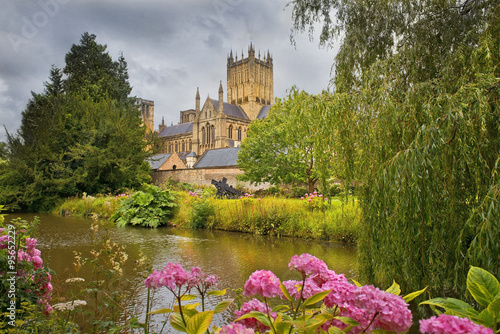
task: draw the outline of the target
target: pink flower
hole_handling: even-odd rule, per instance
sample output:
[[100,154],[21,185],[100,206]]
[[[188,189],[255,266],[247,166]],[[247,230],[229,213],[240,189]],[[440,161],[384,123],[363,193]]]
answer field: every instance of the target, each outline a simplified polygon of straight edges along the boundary
[[291,260],[288,266],[289,266],[290,270],[294,269],[300,272],[304,278],[305,277],[311,275],[316,275],[325,273],[328,271],[328,267],[326,265],[323,261],[307,253],[304,253],[299,256],[296,255],[292,256]]
[[[237,318],[238,318],[252,311],[256,311],[261,312],[267,314],[268,310],[267,306],[263,303],[256,299],[253,299],[243,304],[240,310],[235,310],[234,312]],[[248,328],[251,328],[261,333],[266,332],[269,328],[258,321],[254,318],[246,318],[248,319],[243,319],[236,322]],[[272,313],[269,315],[273,318],[276,318],[276,313]]]
[[35,269],[38,269],[42,267],[43,261],[40,257],[41,256],[33,256],[32,259],[33,264]]
[[[412,314],[402,297],[382,291],[372,286],[365,286],[359,287],[339,279],[337,282],[332,281],[325,283],[322,287],[323,291],[327,289],[332,291],[324,300],[326,307],[332,307],[336,305],[342,310],[340,315],[350,317],[361,324],[355,327],[350,331],[353,333],[361,333],[365,328],[367,332],[376,329],[380,329],[399,333],[408,331],[412,324]],[[334,321],[334,325],[342,329],[348,326],[345,324],[339,323]]]
[[310,198],[309,197],[308,202],[311,202],[313,200]]
[[304,197],[301,197],[301,200],[304,200]]
[[251,274],[244,287],[244,296],[251,296],[257,294],[266,297],[274,297],[280,295],[281,292],[280,287],[280,281],[273,272],[264,270],[256,271]]
[[[291,280],[285,281],[283,283],[291,297],[297,300],[301,298],[301,293],[304,300],[310,297],[319,292],[323,291],[311,278],[307,278],[305,282],[305,287],[306,288],[302,289],[302,281]],[[284,296],[281,297],[284,298]]]
[[35,249],[35,248],[37,244],[37,239],[33,238],[26,238],[26,247],[28,250],[32,250]]
[[[146,287],[153,288],[162,287],[166,287],[171,290],[175,295],[176,287],[180,288],[188,282],[190,275],[187,271],[184,270],[182,266],[176,263],[169,263],[160,271],[155,270],[144,282]],[[190,289],[190,287],[186,287],[186,291]]]
[[9,237],[8,235],[1,235],[0,238],[0,249],[5,249],[7,248],[7,244]]
[[420,320],[420,333],[439,334],[463,334],[467,333],[484,334],[494,334],[493,330],[476,324],[467,318],[460,318],[456,316],[442,314],[437,317],[433,315],[430,319]]
[[241,324],[237,323],[231,323],[221,328],[219,334],[254,334],[254,330],[252,328],[248,328]]
[[205,293],[208,289],[212,287],[216,287],[220,278],[215,275],[208,275],[201,271],[200,267],[192,267],[189,280],[189,285],[197,288],[200,293]]

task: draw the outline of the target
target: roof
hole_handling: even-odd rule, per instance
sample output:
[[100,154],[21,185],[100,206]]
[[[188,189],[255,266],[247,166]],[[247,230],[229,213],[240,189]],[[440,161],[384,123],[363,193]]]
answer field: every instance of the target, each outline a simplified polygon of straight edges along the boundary
[[181,134],[192,132],[192,127],[193,123],[191,122],[185,122],[187,123],[183,123],[166,127],[165,127],[160,131],[159,135],[160,137],[164,137],[176,135]]
[[[228,116],[240,118],[244,119],[249,120],[248,116],[246,114],[240,106],[235,105],[225,102],[223,102],[223,113],[227,115]],[[211,99],[212,102],[217,110],[218,110],[219,106],[219,101],[217,100]]]
[[267,117],[269,113],[269,111],[271,107],[271,105],[266,105],[262,107],[257,117],[257,119],[263,119]]
[[237,166],[237,156],[240,149],[239,147],[234,148],[232,147],[230,148],[225,148],[208,150],[200,157],[198,161],[194,166],[195,168],[220,167]]
[[167,154],[161,154],[155,155],[146,159],[147,161],[150,165],[151,169],[156,170],[160,168],[171,155],[170,153],[165,153]]

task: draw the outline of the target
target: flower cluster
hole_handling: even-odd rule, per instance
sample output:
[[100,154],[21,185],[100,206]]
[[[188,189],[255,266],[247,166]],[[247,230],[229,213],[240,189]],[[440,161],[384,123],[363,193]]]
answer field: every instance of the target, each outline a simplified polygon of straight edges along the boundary
[[301,197],[301,200],[305,201],[305,206],[311,210],[318,209],[323,210],[325,209],[328,202],[328,198],[324,197],[323,196],[322,194],[318,194],[316,190],[312,193],[305,193],[305,195]]
[[420,333],[439,334],[463,334],[467,333],[486,334],[494,334],[493,330],[476,324],[467,318],[460,318],[456,316],[448,315],[444,314],[440,314],[438,317],[434,316],[428,319],[420,320]]
[[[252,311],[256,311],[268,314],[267,313],[268,311],[266,304],[261,302],[257,299],[253,299],[248,302],[244,303],[240,309],[241,310],[235,310],[234,313],[236,317],[240,317]],[[247,318],[235,322],[244,326],[247,328],[254,330],[258,332],[263,333],[270,328],[258,321],[254,318]],[[272,313],[269,315],[273,318],[276,318],[276,313]]]
[[249,278],[245,284],[243,294],[246,296],[260,295],[264,297],[275,297],[281,294],[280,283],[279,279],[277,277],[273,272],[264,270],[259,270],[251,274]]
[[120,194],[116,196],[115,195],[115,199],[122,199],[130,197],[130,195],[128,194],[122,193]]
[[53,305],[53,307],[55,310],[62,311],[71,311],[75,309],[76,307],[85,306],[87,305],[87,302],[83,300],[75,300],[68,302],[64,303],[60,303]]
[[[43,266],[43,261],[41,257],[41,251],[36,248],[37,244],[37,239],[28,237],[23,239],[18,233],[25,232],[27,231],[23,229],[16,233],[16,238],[21,238],[25,243],[21,242],[18,249],[16,247],[17,257],[17,266],[14,271],[17,273],[19,284],[24,285],[23,290],[30,291],[30,295],[35,296],[39,304],[41,304],[46,314],[52,313],[52,308],[49,303],[52,298],[52,292],[53,288],[51,282],[51,276]],[[9,237],[13,237],[7,234],[3,234],[6,228],[0,228],[0,249],[6,249],[8,246]]]
[[202,272],[199,267],[192,268],[190,272],[186,271],[179,263],[171,263],[167,263],[163,269],[159,271],[155,270],[148,276],[144,282],[146,287],[154,289],[161,287],[167,287],[177,298],[189,292],[192,288],[196,288],[203,295],[209,288],[217,286],[219,279],[219,277],[215,275],[208,275]]

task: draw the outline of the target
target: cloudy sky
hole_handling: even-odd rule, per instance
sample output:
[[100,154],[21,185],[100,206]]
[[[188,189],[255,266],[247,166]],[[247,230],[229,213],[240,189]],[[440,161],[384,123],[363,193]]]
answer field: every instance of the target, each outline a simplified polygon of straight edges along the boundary
[[21,115],[31,95],[31,91],[42,92],[44,82],[48,80],[51,64],[64,68],[64,57],[73,44],[78,44],[83,31],[96,34],[98,43],[107,45],[109,54],[116,60],[121,50],[128,64],[132,95],[155,101],[155,129],[164,117],[166,124],[179,122],[179,111],[194,108],[196,90],[199,86],[202,101],[209,95],[216,98],[220,79],[225,91],[227,55],[232,50],[241,58],[242,50],[246,58],[249,43],[253,42],[257,55],[260,49],[262,56],[269,50],[274,59],[274,97],[284,97],[292,85],[315,95],[328,87],[335,49],[319,48],[317,38],[311,42],[306,34],[298,36],[295,49],[290,43],[291,9],[284,7],[289,0],[13,0],[2,2],[0,20],[0,142],[6,139],[4,125],[10,133],[15,133],[20,125]]

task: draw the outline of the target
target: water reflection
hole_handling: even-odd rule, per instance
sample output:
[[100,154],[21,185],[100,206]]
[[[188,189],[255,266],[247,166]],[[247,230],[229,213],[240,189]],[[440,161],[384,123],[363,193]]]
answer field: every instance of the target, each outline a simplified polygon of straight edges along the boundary
[[[149,229],[128,227],[124,228],[113,227],[109,231],[112,240],[126,247],[131,259],[137,258],[140,250],[149,259],[155,269],[160,269],[168,262],[178,262],[187,269],[197,265],[207,273],[221,276],[220,287],[232,289],[242,288],[248,277],[253,271],[263,269],[273,271],[281,280],[298,279],[298,275],[288,269],[287,264],[293,255],[307,252],[325,261],[329,267],[338,273],[343,273],[348,277],[354,277],[356,270],[356,249],[352,246],[323,242],[253,235],[229,232],[200,230],[193,231],[169,228]],[[66,278],[74,275],[73,263],[74,259],[73,251],[81,252],[86,257],[91,248],[90,220],[86,219],[45,215],[38,215],[41,222],[37,230],[36,236],[39,241],[38,247],[42,252],[43,262],[57,273],[57,281],[62,281]],[[32,221],[34,214],[9,215],[6,220],[18,217]],[[124,267],[125,272],[130,268]]]

